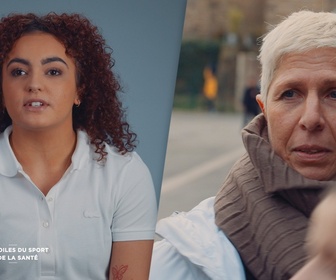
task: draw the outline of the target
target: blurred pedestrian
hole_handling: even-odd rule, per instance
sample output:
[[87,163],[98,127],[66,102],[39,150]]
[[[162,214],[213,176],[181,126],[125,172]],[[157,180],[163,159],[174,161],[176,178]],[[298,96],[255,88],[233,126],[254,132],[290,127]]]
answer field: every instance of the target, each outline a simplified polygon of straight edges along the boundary
[[256,97],[260,92],[260,88],[259,87],[256,79],[251,78],[248,82],[247,86],[245,88],[242,101],[244,113],[243,111],[243,126],[247,125],[252,119],[260,113],[260,108],[257,102]]
[[209,112],[213,112],[216,111],[215,100],[216,102],[218,91],[218,81],[213,68],[213,67],[209,66],[209,65],[204,68],[203,73],[204,82],[203,89],[203,93],[206,100],[206,107]]

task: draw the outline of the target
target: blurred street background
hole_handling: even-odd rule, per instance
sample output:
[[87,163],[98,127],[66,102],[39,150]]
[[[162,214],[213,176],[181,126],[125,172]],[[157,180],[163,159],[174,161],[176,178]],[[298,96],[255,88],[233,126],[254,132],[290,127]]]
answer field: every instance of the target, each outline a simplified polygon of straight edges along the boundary
[[179,63],[177,75],[173,109],[163,179],[159,209],[159,219],[168,216],[175,211],[188,211],[204,199],[216,194],[233,164],[243,152],[240,132],[244,124],[248,121],[257,113],[255,109],[255,96],[259,90],[258,82],[260,74],[260,69],[257,57],[259,49],[261,36],[274,25],[293,12],[305,9],[316,11],[336,11],[336,0],[305,0],[289,1],[267,0],[188,0],[187,5]]
[[161,195],[159,211],[159,219],[169,216],[175,211],[188,211],[204,199],[215,195],[219,189],[225,177],[232,165],[237,159],[244,152],[240,134],[242,122],[241,114],[223,113],[193,112],[189,111],[174,111],[172,116],[163,182],[161,191]]

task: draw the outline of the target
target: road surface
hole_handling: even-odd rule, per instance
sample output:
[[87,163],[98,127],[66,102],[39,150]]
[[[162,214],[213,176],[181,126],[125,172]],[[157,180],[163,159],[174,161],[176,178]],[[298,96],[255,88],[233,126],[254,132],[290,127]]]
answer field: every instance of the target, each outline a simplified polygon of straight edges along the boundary
[[175,211],[188,211],[204,199],[216,194],[233,164],[244,152],[241,136],[242,120],[242,114],[236,114],[213,113],[203,112],[191,112],[173,111],[172,116],[168,142],[166,159],[159,208],[158,219],[166,217],[170,215]]

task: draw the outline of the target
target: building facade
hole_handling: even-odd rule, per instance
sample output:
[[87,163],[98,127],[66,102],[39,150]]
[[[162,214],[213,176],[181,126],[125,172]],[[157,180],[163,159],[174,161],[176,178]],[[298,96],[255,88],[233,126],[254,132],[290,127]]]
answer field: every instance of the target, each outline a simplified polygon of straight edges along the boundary
[[221,105],[220,107],[229,107],[239,111],[242,110],[241,103],[242,93],[248,80],[259,78],[259,64],[257,60],[258,46],[258,38],[261,36],[274,25],[293,12],[305,9],[316,11],[336,11],[336,0],[247,0],[188,0],[187,5],[183,35],[183,40],[219,40],[223,42],[217,64],[217,75],[219,84],[218,101]]
[[306,9],[317,11],[332,11],[336,10],[336,0],[283,0],[281,1],[275,0],[188,0],[187,5],[183,37],[186,39],[210,39],[217,38],[229,32],[236,32],[242,34],[251,34],[254,36],[259,36],[265,32],[271,26],[281,21],[286,16],[295,11]]

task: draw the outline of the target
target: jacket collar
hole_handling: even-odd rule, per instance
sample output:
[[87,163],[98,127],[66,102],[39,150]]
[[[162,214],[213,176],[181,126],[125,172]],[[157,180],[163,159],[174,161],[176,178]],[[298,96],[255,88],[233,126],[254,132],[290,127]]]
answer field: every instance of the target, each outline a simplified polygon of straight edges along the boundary
[[294,189],[314,189],[324,187],[331,182],[313,180],[304,177],[292,168],[280,157],[276,154],[272,148],[268,137],[267,122],[263,114],[261,114],[254,118],[252,122],[243,129],[242,134],[243,142],[248,153],[252,163],[255,167],[264,186],[267,193],[271,193],[279,191]]

